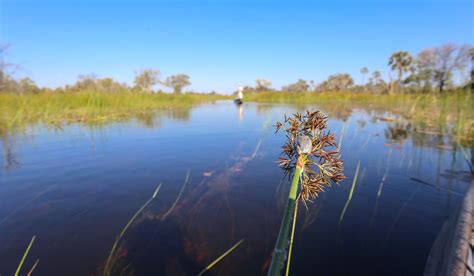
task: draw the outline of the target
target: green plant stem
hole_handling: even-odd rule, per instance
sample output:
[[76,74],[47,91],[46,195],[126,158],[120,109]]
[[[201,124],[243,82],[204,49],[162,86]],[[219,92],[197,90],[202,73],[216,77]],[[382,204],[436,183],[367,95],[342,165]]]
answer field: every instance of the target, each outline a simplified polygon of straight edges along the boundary
[[286,268],[286,276],[288,276],[291,262],[292,250],[293,245],[295,228],[298,209],[298,201],[295,205],[293,217],[292,232],[291,230],[290,242],[288,252],[288,256]]
[[303,166],[305,158],[304,156],[299,156],[296,168],[293,177],[292,182],[289,193],[287,204],[279,232],[270,267],[268,273],[268,275],[272,276],[276,275],[280,275],[282,269],[284,264],[284,259],[286,248],[288,244],[288,236],[290,228],[291,220],[295,207],[299,181],[303,170]]
[[104,270],[104,275],[108,276],[110,273],[112,262],[114,258],[115,252],[119,243],[121,239],[125,234],[128,229],[133,222],[138,216],[156,197],[160,189],[162,184],[160,183],[152,196],[132,217],[125,226],[117,237],[108,256]]
[[229,254],[236,248],[245,240],[243,239],[242,239],[232,247],[219,257],[210,264],[197,275],[200,276],[204,274],[204,273],[210,269],[215,265]]
[[341,223],[343,219],[346,211],[351,201],[357,180],[360,166],[360,161],[358,161],[358,162],[354,178],[352,184],[352,185],[347,202],[346,203],[340,216],[340,221]]
[[20,262],[14,275],[17,276],[18,276],[22,266],[34,242],[36,238],[36,236],[33,236]]
[[188,170],[187,173],[185,180],[179,193],[177,197],[174,202],[170,208],[164,215],[161,219],[161,221],[165,220],[169,214],[173,211],[183,192],[186,186],[189,181],[190,174],[190,170]]

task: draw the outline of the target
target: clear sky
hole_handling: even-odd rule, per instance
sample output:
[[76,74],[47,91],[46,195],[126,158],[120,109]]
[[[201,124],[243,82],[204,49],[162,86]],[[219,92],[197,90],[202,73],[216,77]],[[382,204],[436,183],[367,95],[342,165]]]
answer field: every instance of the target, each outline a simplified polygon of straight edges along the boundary
[[184,73],[190,74],[193,90],[229,92],[234,91],[239,83],[254,85],[256,78],[271,79],[275,88],[302,78],[319,82],[332,73],[345,72],[352,74],[357,83],[361,81],[360,68],[366,66],[371,70],[379,70],[387,77],[387,60],[390,53],[402,49],[415,53],[424,48],[449,42],[474,44],[474,9],[472,0],[394,0],[260,1],[204,0],[134,1],[0,0],[0,43],[12,44],[7,57],[9,61],[20,64],[23,69],[17,76],[31,76],[39,85],[52,87],[75,82],[79,74],[95,73],[100,77],[109,77],[132,84],[135,70],[148,67],[160,69],[163,77],[171,74]]

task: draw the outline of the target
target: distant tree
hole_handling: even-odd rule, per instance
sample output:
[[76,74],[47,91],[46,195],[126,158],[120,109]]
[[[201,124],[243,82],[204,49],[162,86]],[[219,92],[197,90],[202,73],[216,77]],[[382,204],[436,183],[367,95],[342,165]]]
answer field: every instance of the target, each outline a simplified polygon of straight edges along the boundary
[[382,78],[380,71],[376,70],[374,71],[373,71],[371,76],[367,85],[372,93],[379,94],[383,93],[385,92],[387,88],[387,84],[386,83]]
[[[474,93],[474,48],[473,46],[470,50],[471,64],[471,92]],[[472,157],[473,156],[472,159],[474,159],[474,156],[471,152]]]
[[[246,93],[252,93],[256,92],[256,89],[253,87],[246,85],[243,88],[243,92]],[[237,92],[236,90],[234,94],[237,94]]]
[[111,93],[116,92],[123,91],[128,89],[127,85],[114,81],[112,78],[108,77],[107,78],[103,78],[95,80],[96,88],[97,90],[101,92]]
[[10,46],[11,45],[5,44],[4,45],[0,45],[0,91],[3,91],[14,90],[15,82],[12,77],[16,69],[19,67],[11,63],[7,62],[6,57],[7,52]]
[[32,79],[28,77],[21,79],[18,83],[18,90],[22,93],[38,93],[40,90]]
[[412,67],[410,69],[411,74],[407,80],[416,83],[418,90],[423,90],[427,92],[431,91],[433,77],[434,75],[434,59],[435,61],[434,51],[431,49],[424,49],[417,55]]
[[176,93],[181,93],[183,87],[187,86],[191,84],[189,75],[184,74],[179,74],[175,75],[167,77],[164,84],[168,87],[173,88],[175,94]]
[[[399,51],[392,54],[389,59],[388,65],[390,66],[392,71],[396,71],[398,74],[398,84],[401,85],[401,81],[404,73],[408,71],[413,61],[411,54],[405,51]],[[393,88],[393,84],[391,84],[392,89]]]
[[470,47],[466,45],[459,46],[452,44],[448,44],[433,48],[434,61],[430,64],[434,67],[432,69],[434,73],[434,80],[437,84],[439,92],[443,92],[446,85],[451,79],[453,75],[456,71],[462,72],[469,63],[471,59],[470,54]]
[[376,81],[380,80],[381,79],[381,75],[380,71],[376,70],[372,73],[372,78]]
[[327,80],[323,81],[320,85],[318,90],[323,91],[334,91],[347,90],[355,83],[350,75],[346,73],[343,73],[341,74],[330,75]]
[[141,90],[146,92],[151,93],[152,91],[153,86],[159,83],[159,78],[160,72],[159,70],[149,69],[143,69],[141,70],[136,72],[136,77],[135,75],[134,83],[135,87]]
[[310,86],[308,84],[305,80],[301,79],[299,79],[296,83],[290,84],[286,86],[282,87],[283,92],[284,91],[293,92],[303,92],[308,91]]
[[97,91],[97,87],[96,83],[97,79],[97,75],[93,73],[88,74],[84,75],[80,75],[78,76],[78,80],[70,89],[75,92],[80,91]]
[[256,91],[260,92],[261,91],[265,91],[270,90],[272,83],[270,80],[261,79],[257,79],[256,82]]
[[365,82],[365,77],[369,72],[368,68],[366,67],[362,67],[360,71],[363,77],[362,80],[363,85]]

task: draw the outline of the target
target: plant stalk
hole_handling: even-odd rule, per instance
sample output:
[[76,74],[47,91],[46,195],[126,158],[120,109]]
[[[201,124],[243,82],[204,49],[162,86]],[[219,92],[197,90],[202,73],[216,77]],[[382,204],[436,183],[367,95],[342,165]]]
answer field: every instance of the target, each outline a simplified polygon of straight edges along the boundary
[[288,244],[288,237],[293,215],[296,204],[297,194],[299,181],[303,170],[306,159],[306,155],[300,155],[298,158],[290,189],[287,204],[277,240],[272,259],[268,273],[269,276],[273,276],[280,275],[282,269],[284,265],[284,259],[286,251]]

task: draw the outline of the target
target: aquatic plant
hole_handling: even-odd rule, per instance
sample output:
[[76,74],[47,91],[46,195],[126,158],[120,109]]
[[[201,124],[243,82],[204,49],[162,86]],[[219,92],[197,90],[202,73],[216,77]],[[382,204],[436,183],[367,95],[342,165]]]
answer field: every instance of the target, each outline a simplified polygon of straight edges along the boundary
[[122,238],[135,220],[152,201],[155,200],[158,193],[160,189],[162,184],[160,183],[154,192],[151,198],[143,204],[141,208],[134,214],[116,238],[107,259],[105,266],[103,275],[111,275],[111,272],[114,259],[116,259],[116,251],[119,244]]
[[400,115],[411,123],[413,131],[420,132],[429,132],[435,134],[446,134],[455,137],[457,141],[462,142],[467,140],[472,141],[474,138],[474,110],[472,107],[474,103],[474,98],[470,92],[459,89],[443,94],[406,94],[384,95],[376,95],[369,93],[358,93],[346,91],[329,91],[320,93],[308,92],[270,92],[246,93],[246,100],[250,102],[279,103],[290,103],[305,106],[311,104],[318,104],[326,112],[336,117],[347,118],[348,111],[355,109],[363,109],[369,112],[390,112],[397,115]]
[[203,275],[203,274],[209,270],[219,262],[223,259],[235,249],[245,240],[243,239],[239,240],[234,246],[229,249],[224,253],[212,262],[201,271],[198,275],[199,276]]
[[295,209],[300,200],[306,207],[308,202],[316,198],[319,193],[323,191],[325,186],[329,186],[332,183],[338,183],[345,178],[343,171],[343,163],[340,157],[339,150],[335,139],[335,135],[327,129],[327,117],[318,111],[311,112],[307,111],[305,114],[297,113],[288,117],[285,115],[284,123],[277,122],[276,127],[276,132],[283,128],[286,135],[287,141],[282,147],[283,151],[279,160],[279,166],[284,170],[286,175],[290,176],[293,175],[285,211],[275,247],[268,275],[279,275],[284,265],[284,258],[288,242],[288,236],[292,217],[295,225],[296,214]]
[[174,110],[186,110],[196,105],[230,97],[220,95],[191,93],[181,94],[157,93],[153,94],[121,92],[113,93],[103,93],[92,91],[81,91],[76,93],[47,92],[36,94],[24,94],[0,93],[0,136],[25,127],[29,124],[42,123],[49,125],[58,125],[77,122],[92,124],[97,124],[127,120],[131,118],[161,110],[172,112]]
[[350,191],[349,196],[341,213],[339,220],[341,223],[344,218],[345,213],[351,201],[358,178],[359,171],[360,165],[360,161],[358,161],[355,173],[351,187]]
[[36,238],[36,236],[33,236],[29,244],[26,249],[20,262],[14,275],[17,276],[18,276],[20,271],[27,256]]

